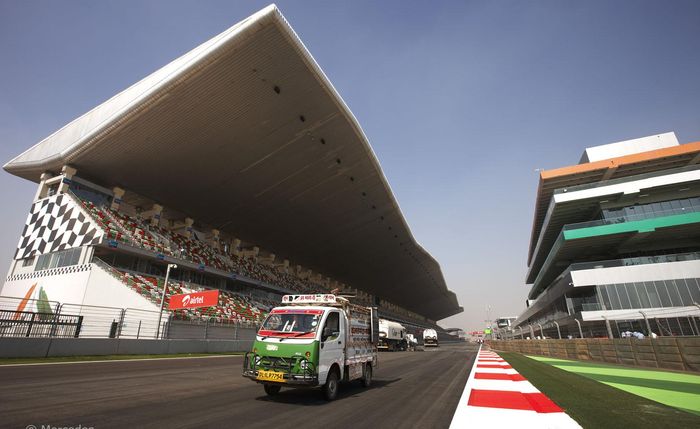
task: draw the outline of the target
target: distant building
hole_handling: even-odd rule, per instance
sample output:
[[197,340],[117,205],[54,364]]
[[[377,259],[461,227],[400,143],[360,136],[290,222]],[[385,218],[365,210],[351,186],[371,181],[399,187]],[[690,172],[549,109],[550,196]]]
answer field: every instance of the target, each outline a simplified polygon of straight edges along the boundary
[[579,336],[581,331],[585,337],[619,337],[626,331],[653,332],[658,335],[700,335],[700,245],[700,142],[679,145],[674,132],[585,149],[580,164],[541,172],[529,250],[526,282],[530,287],[525,310],[513,324],[514,335],[555,337]]
[[497,337],[501,338],[511,333],[512,331],[512,325],[514,321],[518,318],[515,317],[498,317],[495,322],[495,333]]

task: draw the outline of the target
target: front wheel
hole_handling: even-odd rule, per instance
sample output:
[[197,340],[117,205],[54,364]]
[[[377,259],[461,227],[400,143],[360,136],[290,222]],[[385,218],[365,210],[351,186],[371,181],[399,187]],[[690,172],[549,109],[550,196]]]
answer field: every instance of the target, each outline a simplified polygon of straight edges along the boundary
[[324,396],[327,401],[332,401],[336,399],[338,391],[338,376],[336,370],[332,370],[328,375],[327,380],[322,389]]
[[371,385],[372,377],[372,365],[368,363],[365,366],[365,371],[363,376],[361,380],[362,384],[364,387],[368,387]]
[[281,386],[277,385],[269,384],[264,384],[264,389],[266,394],[270,396],[274,396],[278,394],[281,390]]

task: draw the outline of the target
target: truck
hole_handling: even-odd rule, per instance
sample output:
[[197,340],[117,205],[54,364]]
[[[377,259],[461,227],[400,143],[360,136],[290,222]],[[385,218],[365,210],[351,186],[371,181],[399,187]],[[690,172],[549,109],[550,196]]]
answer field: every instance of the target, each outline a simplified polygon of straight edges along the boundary
[[359,380],[363,386],[369,387],[377,365],[378,323],[377,309],[354,304],[344,297],[328,294],[312,294],[308,295],[283,295],[281,306],[272,309],[257,333],[251,352],[245,353],[242,375],[263,386],[265,393],[270,396],[276,396],[282,388],[320,387],[326,400],[331,401],[336,399],[340,382]]
[[414,335],[410,333],[406,333],[406,341],[408,350],[412,350],[415,351],[417,347],[418,343],[418,341]]
[[387,350],[391,351],[400,350],[405,350],[407,346],[405,337],[406,333],[406,328],[400,323],[384,319],[379,319],[379,339],[378,348],[381,350]]
[[438,347],[439,345],[438,337],[437,332],[433,329],[425,329],[423,332],[423,340],[424,346],[433,346]]

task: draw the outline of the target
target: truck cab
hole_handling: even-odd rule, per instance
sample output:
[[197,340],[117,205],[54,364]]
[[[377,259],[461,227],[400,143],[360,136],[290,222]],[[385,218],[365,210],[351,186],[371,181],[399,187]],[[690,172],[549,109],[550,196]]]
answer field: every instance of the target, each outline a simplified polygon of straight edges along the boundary
[[353,305],[338,296],[320,295],[284,295],[283,306],[272,309],[256,336],[251,353],[245,355],[243,376],[262,384],[267,395],[275,395],[284,387],[322,387],[327,400],[335,399],[339,381],[361,380],[364,385],[369,386],[376,361],[376,343],[373,339],[373,319],[377,319],[375,309]]
[[423,338],[424,346],[433,346],[438,347],[439,344],[437,332],[433,329],[425,329],[423,332]]

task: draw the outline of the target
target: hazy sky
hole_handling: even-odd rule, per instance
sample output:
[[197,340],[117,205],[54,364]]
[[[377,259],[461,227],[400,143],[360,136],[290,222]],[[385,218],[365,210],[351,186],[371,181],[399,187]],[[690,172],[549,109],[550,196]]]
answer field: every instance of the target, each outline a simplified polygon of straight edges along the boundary
[[[440,262],[449,288],[455,291],[466,312],[443,321],[442,325],[473,329],[483,327],[487,305],[492,305],[492,316],[517,315],[524,309],[526,258],[538,177],[535,169],[575,164],[585,147],[675,130],[681,143],[700,140],[700,1],[692,1],[429,1],[278,1],[280,9],[353,111],[368,136],[416,238]],[[0,0],[0,160],[4,163],[76,117],[213,36],[268,4],[262,1],[64,1]],[[37,185],[0,172],[0,199],[3,211],[0,226],[0,268],[7,270]]]

